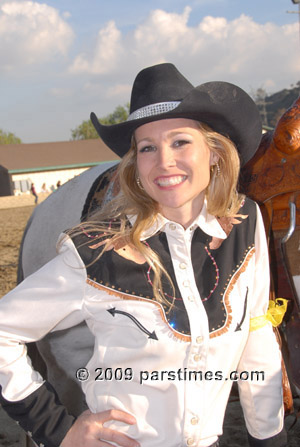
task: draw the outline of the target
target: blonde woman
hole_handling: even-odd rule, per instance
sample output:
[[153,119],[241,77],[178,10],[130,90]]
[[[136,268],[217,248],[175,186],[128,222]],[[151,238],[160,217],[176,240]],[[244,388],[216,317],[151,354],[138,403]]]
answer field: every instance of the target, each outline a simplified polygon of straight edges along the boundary
[[[121,193],[90,219],[61,237],[58,256],[0,301],[1,366],[0,373],[4,409],[26,429],[38,445],[70,447],[79,446],[169,447],[190,446],[200,447],[217,446],[232,382],[237,380],[251,447],[282,447],[286,445],[281,386],[281,355],[270,324],[266,322],[253,331],[253,321],[263,320],[268,308],[269,286],[269,265],[263,224],[257,205],[237,192],[239,167],[253,156],[262,136],[258,110],[248,95],[237,86],[224,82],[210,82],[194,88],[172,64],[161,64],[141,70],[133,84],[130,115],[126,122],[111,126],[102,126],[94,113],[91,118],[100,136],[109,147],[122,157],[118,173]],[[88,364],[75,373],[82,384],[89,410],[75,420],[59,403],[51,386],[32,370],[23,343],[39,339],[49,332],[74,326],[85,319],[95,338],[94,353]]]

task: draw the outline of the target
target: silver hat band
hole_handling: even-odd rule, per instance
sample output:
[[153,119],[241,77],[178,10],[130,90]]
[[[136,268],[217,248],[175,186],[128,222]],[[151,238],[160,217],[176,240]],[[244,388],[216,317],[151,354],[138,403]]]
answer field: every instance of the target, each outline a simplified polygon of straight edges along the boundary
[[152,104],[146,106],[136,110],[128,116],[127,121],[129,121],[146,117],[154,116],[174,110],[180,103],[180,101],[172,101],[170,102],[164,102]]

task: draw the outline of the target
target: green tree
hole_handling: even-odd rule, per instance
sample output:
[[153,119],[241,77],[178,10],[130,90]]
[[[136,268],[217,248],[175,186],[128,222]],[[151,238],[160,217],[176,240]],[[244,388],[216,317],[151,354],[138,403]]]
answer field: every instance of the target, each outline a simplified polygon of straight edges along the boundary
[[92,120],[87,120],[85,121],[84,121],[78,126],[75,129],[71,130],[71,138],[72,140],[76,140],[93,139],[98,138],[98,135],[91,121]]
[[0,144],[19,144],[22,142],[21,139],[16,136],[12,133],[11,132],[7,133],[0,129]]
[[[92,120],[85,120],[81,124],[71,131],[71,140],[93,139],[98,138],[98,135],[91,121]],[[105,125],[111,125],[119,123],[124,121],[127,119],[129,112],[129,102],[124,106],[117,106],[114,111],[114,112],[106,116],[99,119],[100,122]]]

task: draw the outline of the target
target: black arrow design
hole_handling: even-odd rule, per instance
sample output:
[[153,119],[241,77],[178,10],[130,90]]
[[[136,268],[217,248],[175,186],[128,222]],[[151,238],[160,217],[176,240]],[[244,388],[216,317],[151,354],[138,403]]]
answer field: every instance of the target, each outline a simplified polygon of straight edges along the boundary
[[245,298],[244,307],[242,318],[240,322],[241,323],[238,323],[236,328],[235,331],[236,333],[236,331],[240,331],[246,315],[247,304],[248,290],[248,286],[247,289]]
[[151,332],[146,329],[134,316],[126,312],[117,310],[116,308],[107,309],[107,310],[114,318],[115,314],[121,314],[126,316],[130,318],[139,328],[141,330],[148,335],[149,338],[156,340],[158,340],[158,338],[155,332],[156,331]]

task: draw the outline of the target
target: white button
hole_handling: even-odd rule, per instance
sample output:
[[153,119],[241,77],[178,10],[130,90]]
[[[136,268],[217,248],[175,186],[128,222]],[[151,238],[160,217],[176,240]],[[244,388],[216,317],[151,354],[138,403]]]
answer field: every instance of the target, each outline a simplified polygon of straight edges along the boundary
[[180,263],[179,267],[181,268],[179,269],[186,269],[186,267],[187,267],[185,263]]
[[197,425],[199,422],[198,416],[197,418],[196,416],[192,418],[190,422],[191,422],[192,425]]
[[172,230],[176,230],[176,225],[172,223],[170,225],[170,229]]
[[194,356],[194,360],[197,362],[200,361],[201,357],[199,354],[195,354]]
[[203,337],[202,336],[198,336],[197,338],[196,336],[196,343],[200,344],[201,343],[203,342]]
[[189,280],[185,280],[184,282],[183,280],[183,286],[188,287],[190,284]]
[[192,438],[188,438],[187,441],[187,445],[190,446],[194,445],[194,439]]
[[192,296],[188,296],[188,300],[192,302],[194,301],[194,297]]

